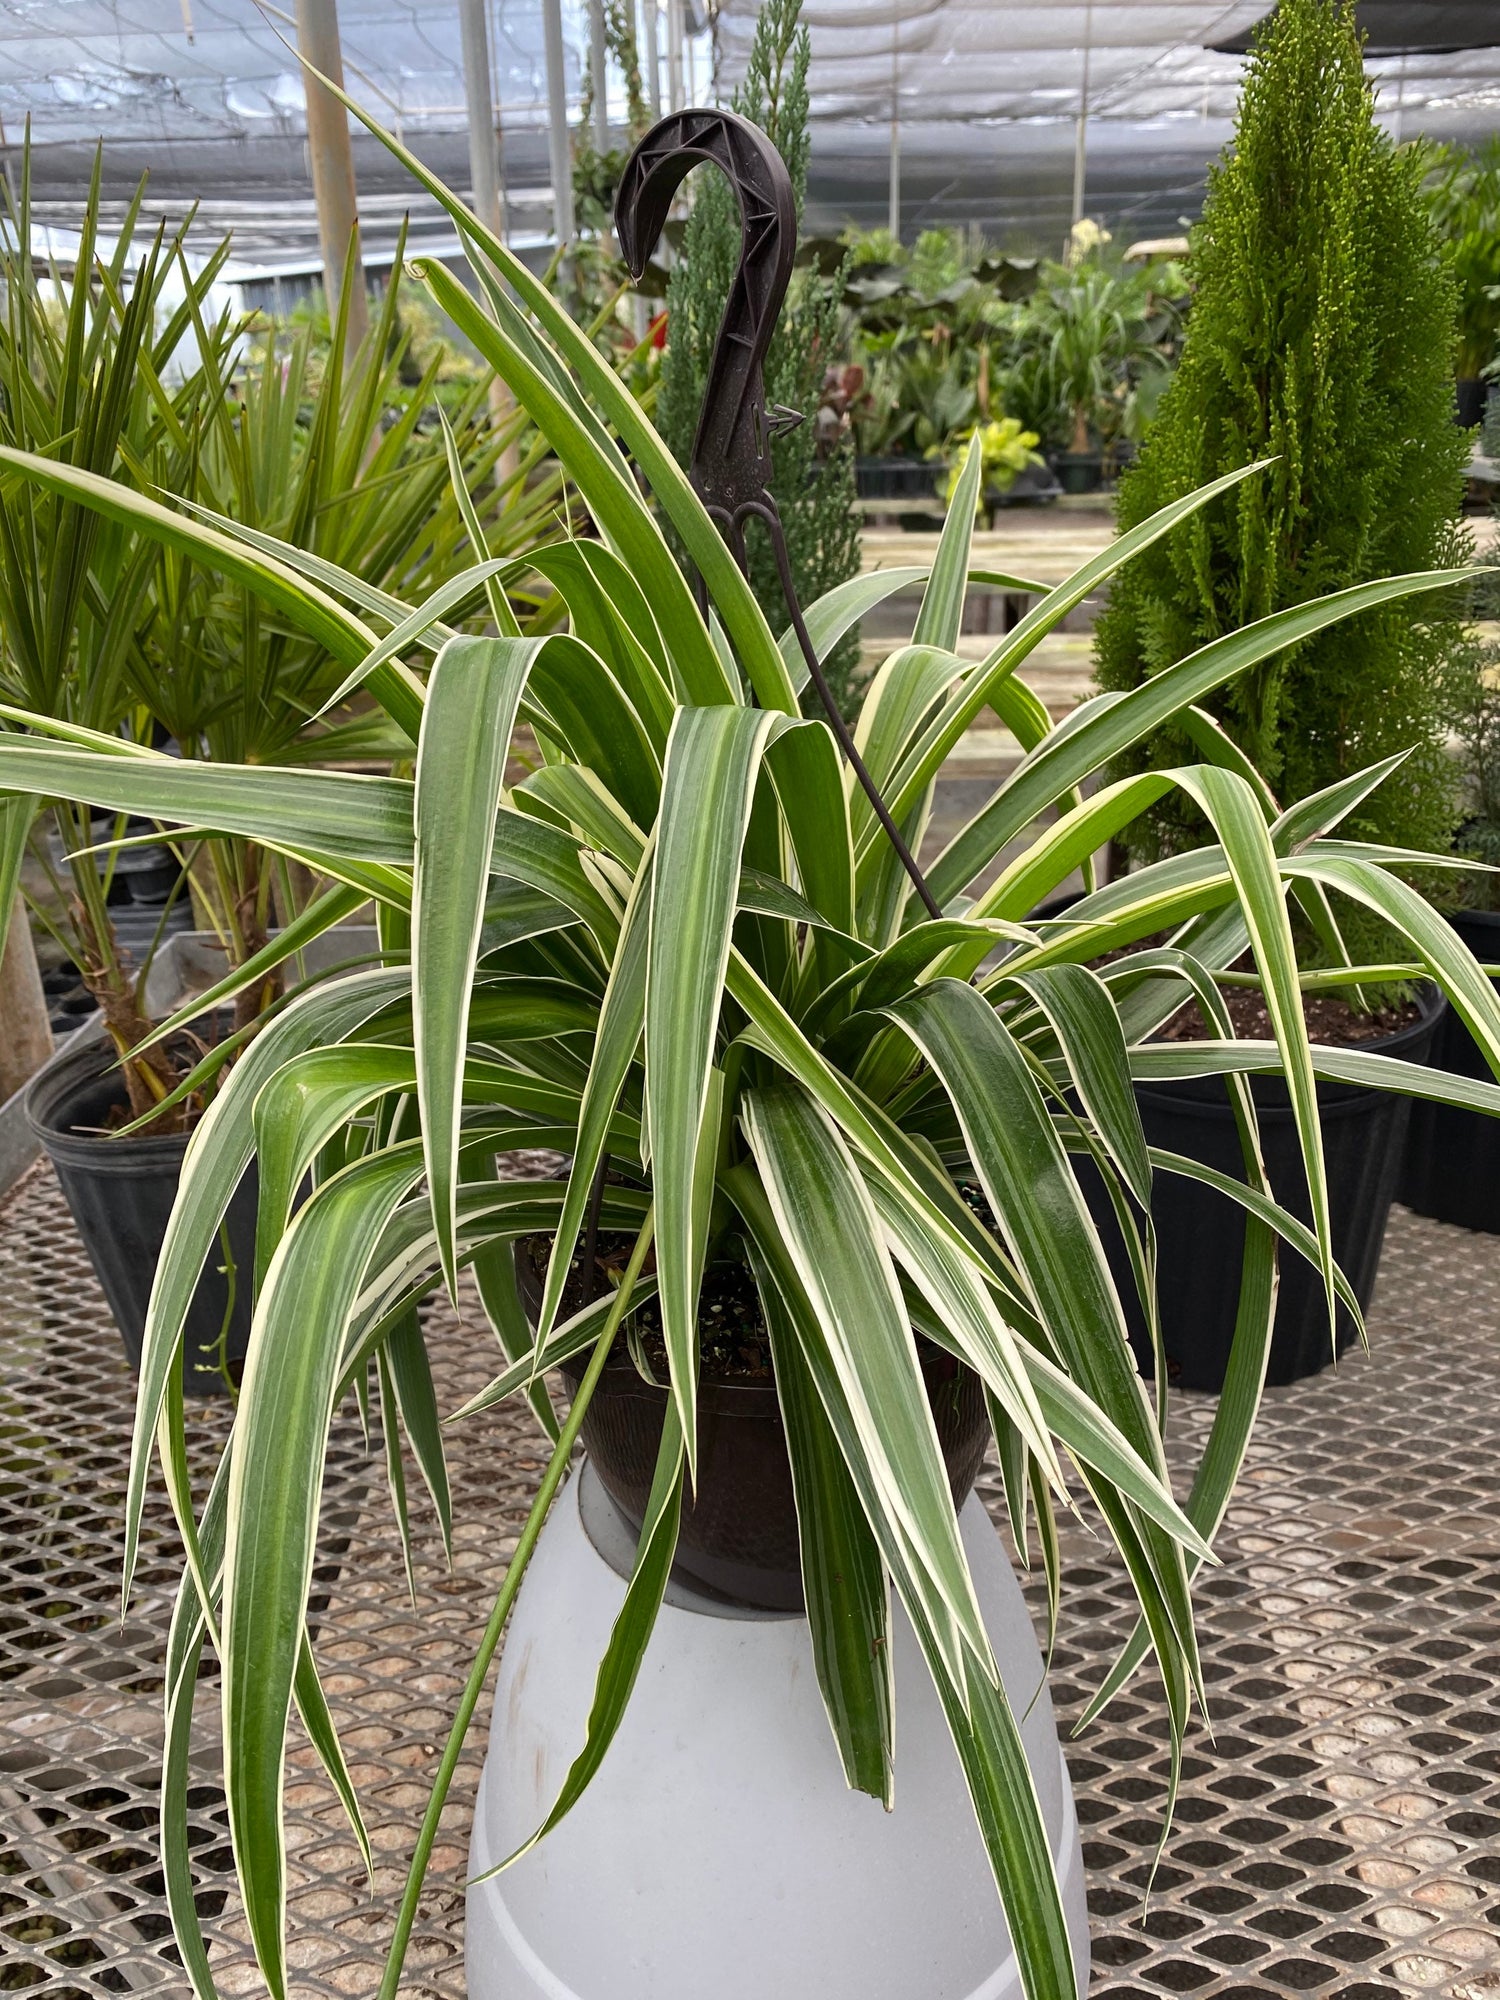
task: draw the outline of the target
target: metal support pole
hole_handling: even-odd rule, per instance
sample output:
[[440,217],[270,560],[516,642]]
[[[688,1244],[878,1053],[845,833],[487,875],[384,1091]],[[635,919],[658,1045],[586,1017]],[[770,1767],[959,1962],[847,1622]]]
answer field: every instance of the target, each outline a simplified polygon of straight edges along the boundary
[[660,83],[659,24],[658,0],[641,0],[642,48],[644,59],[647,104],[654,123],[663,114]]
[[[350,245],[354,244],[346,347],[351,353],[367,331],[368,313],[364,271],[358,252],[358,218],[354,170],[347,114],[342,104],[318,80],[304,75],[307,133],[326,289],[331,315],[337,311]],[[343,71],[335,0],[296,0],[297,47],[307,62],[342,89]]]
[[1083,55],[1083,67],[1079,109],[1076,123],[1072,211],[1071,224],[1075,225],[1083,219],[1086,182],[1087,125],[1089,102],[1092,17],[1092,0],[1086,13],[1086,28]]
[[[459,0],[473,210],[479,220],[503,241],[505,233],[499,157],[499,136],[494,106],[486,14],[487,0]],[[491,419],[498,430],[510,425],[514,415],[515,401],[503,380],[496,374],[488,387]],[[500,455],[495,469],[502,482],[518,469],[518,447],[512,441]]]
[[561,0],[543,0],[544,36],[549,112],[549,148],[554,210],[554,224],[559,245],[566,245],[574,235],[574,220],[566,75],[561,16]]
[[898,244],[901,236],[901,171],[899,93],[899,22],[893,18],[891,60],[891,98],[888,231]]
[[666,0],[668,33],[667,37],[669,90],[669,109],[675,112],[685,107],[684,85],[684,42],[682,0]]
[[608,116],[606,51],[604,17],[602,0],[589,0],[589,54],[593,107],[594,140],[597,151],[602,155],[608,151]]

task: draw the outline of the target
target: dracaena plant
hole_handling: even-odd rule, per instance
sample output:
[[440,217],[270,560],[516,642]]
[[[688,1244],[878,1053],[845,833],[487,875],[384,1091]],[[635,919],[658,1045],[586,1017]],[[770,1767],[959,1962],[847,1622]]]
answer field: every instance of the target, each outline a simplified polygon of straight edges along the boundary
[[[183,255],[186,232],[140,246],[138,189],[107,258],[99,249],[99,168],[96,164],[72,272],[44,268],[32,254],[29,149],[0,223],[0,447],[43,455],[97,481],[175,494],[209,526],[231,523],[242,541],[267,531],[359,574],[368,586],[403,590],[457,612],[483,592],[472,561],[529,546],[563,501],[561,479],[541,437],[518,416],[501,430],[489,425],[480,383],[436,426],[430,419],[441,353],[407,385],[398,284],[390,285],[374,327],[344,365],[347,285],[328,364],[314,376],[310,331],[246,364],[242,329],[228,312],[212,319],[207,301],[230,247],[222,240],[196,273]],[[118,739],[122,750],[164,730],[185,758],[272,764],[410,755],[414,741],[378,711],[318,720],[345,675],[319,636],[279,618],[249,587],[227,578],[201,545],[164,544],[124,511],[6,478],[0,552],[0,727],[38,715]],[[150,962],[134,965],[115,938],[107,903],[122,827],[99,828],[85,804],[46,795],[9,800],[0,819],[0,901],[8,912],[27,839],[50,866],[38,816],[49,818],[64,856],[39,915],[83,972],[119,1051],[131,1109],[159,1131],[188,1121],[196,1104],[174,1091],[183,1067],[174,1045],[152,1034],[142,995]],[[210,839],[193,859],[197,893],[235,968],[259,959],[273,915],[273,886],[288,918],[299,901],[258,840]],[[236,1031],[248,1033],[277,993],[274,964],[235,991]],[[353,910],[360,895],[338,883],[320,897],[314,922]],[[491,475],[506,444],[519,443],[517,469],[499,483]],[[175,274],[182,295],[169,312],[167,284]]]
[[[195,418],[156,488],[182,494],[201,519],[251,538],[271,535],[403,598],[428,598],[454,613],[483,596],[472,562],[530,546],[564,501],[555,462],[521,413],[491,427],[481,380],[434,417],[444,349],[416,370],[403,321],[399,263],[368,333],[344,360],[351,284],[345,284],[325,352],[306,324],[284,340],[271,333],[253,358],[215,348],[195,311],[200,350]],[[140,697],[186,757],[254,765],[386,761],[411,756],[412,740],[379,709],[327,713],[345,671],[318,637],[274,615],[250,586],[231,587],[201,548],[177,546],[162,550],[140,635]],[[194,873],[199,900],[236,968],[263,950],[274,914],[292,917],[299,901],[288,870],[256,840],[205,842]],[[278,981],[270,975],[237,992],[235,1029],[246,1029],[275,997]],[[333,885],[319,911],[354,909],[361,899],[344,885]],[[515,469],[497,481],[495,467],[508,446],[516,449]]]
[[[1459,1009],[1500,1071],[1500,1005],[1465,947],[1402,879],[1405,852],[1341,841],[1337,824],[1390,768],[1380,766],[1284,812],[1196,704],[1236,674],[1342,617],[1452,582],[1435,574],[1366,583],[1219,638],[1130,693],[1094,698],[1056,727],[1018,670],[1072,607],[1243,471],[1163,510],[1050,592],[977,664],[957,653],[981,456],[972,449],[933,564],[846,582],[807,611],[819,653],[892,590],[926,583],[912,637],[875,674],[857,726],[862,757],[915,848],[945,759],[986,707],[1018,735],[1022,760],[927,869],[931,917],[824,723],[800,715],[798,645],[773,633],[713,525],[637,404],[540,282],[406,154],[469,247],[480,298],[431,260],[419,274],[546,434],[599,531],[529,555],[567,607],[567,630],[521,637],[497,587],[491,636],[450,635],[431,604],[396,622],[389,597],[290,546],[246,542],[42,460],[10,462],[44,490],[86,493],[210,561],[323,643],[417,745],[414,778],[193,765],[85,737],[0,739],[0,782],[259,840],[376,899],[388,962],[309,986],[261,1033],[218,1091],[191,1142],[146,1329],[128,1507],[127,1592],[154,1438],[188,1551],[167,1662],[162,1847],[183,1963],[200,1996],[214,1986],[194,1907],[186,1815],[191,1710],[204,1645],[221,1657],[225,1775],[235,1862],[254,1945],[271,1991],[286,1992],[283,1745],[294,1704],[364,1838],[305,1623],[331,1415],[374,1372],[389,1434],[403,1433],[448,1526],[442,1430],[416,1305],[473,1265],[503,1365],[456,1422],[529,1394],[555,1445],[492,1612],[420,1827],[381,1993],[394,1995],[439,1817],[489,1665],[606,1359],[629,1314],[654,1297],[672,1382],[651,1505],[577,1761],[540,1834],[570,1808],[608,1749],[660,1604],[698,1451],[696,1300],[709,1261],[748,1266],[767,1328],[797,1487],[810,1639],[836,1757],[853,1787],[892,1800],[892,1597],[911,1621],[944,1706],[1031,1996],[1073,1994],[1068,1936],[1024,1752],[977,1607],[919,1366],[914,1328],[976,1371],[988,1395],[1013,1526],[1057,1578],[1051,1511],[1064,1496],[1090,1495],[1138,1594],[1140,1626],[1099,1690],[1099,1706],[1154,1655],[1176,1750],[1202,1683],[1190,1587],[1228,1504],[1266,1371],[1278,1250],[1312,1260],[1334,1299],[1354,1300],[1332,1259],[1315,1083],[1324,1075],[1500,1110],[1500,1087],[1307,1040],[1288,904],[1373,906]],[[1147,1304],[1154,1288],[1150,1201],[1158,1175],[1205,1179],[1247,1211],[1245,1261],[1230,1377],[1190,1492],[1173,1496],[1156,1411],[1132,1365],[1122,1308],[1076,1175],[1086,1156],[1115,1196]],[[232,1433],[208,1495],[187,1489],[178,1370],[184,1309],[231,1192],[254,1157],[260,1174],[255,1317]],[[1131,1086],[1138,1077],[1224,1073],[1241,1122],[1243,1181],[1146,1147]],[[1189,792],[1217,839],[1089,893],[1060,920],[1031,912],[1167,787]],[[1285,1074],[1307,1171],[1311,1227],[1275,1204],[1257,1150],[1251,1071]],[[1205,761],[1086,790],[1097,770],[1174,715],[1193,719]],[[598,1190],[596,1225],[632,1247],[609,1295],[566,1315],[563,1279]],[[1249,950],[1276,1039],[1236,1042],[1214,978]],[[539,1231],[555,1243],[535,1327],[522,1315],[509,1249]],[[572,1159],[559,1182],[498,1181],[497,1151],[553,1145]],[[1195,993],[1218,1039],[1162,1044],[1152,1032]],[[544,1371],[573,1356],[584,1372],[564,1421],[542,1391]],[[655,508],[668,518],[708,587],[712,624],[671,556]],[[523,718],[546,756],[512,785],[506,751]]]
[[[28,135],[16,188],[7,185],[0,223],[0,443],[105,478],[129,463],[159,477],[173,441],[194,424],[196,383],[182,361],[196,320],[203,355],[222,358],[230,339],[227,321],[209,322],[205,302],[229,248],[225,243],[193,274],[182,258],[183,232],[142,245],[138,234],[144,182],[128,204],[107,256],[98,243],[100,163],[96,160],[71,272],[34,255]],[[0,504],[0,711],[9,726],[20,712],[132,740],[148,734],[150,718],[139,697],[140,639],[162,555],[157,543],[97,514],[69,493],[16,484]],[[7,801],[0,817],[0,903],[9,914],[28,837],[54,879],[41,917],[80,968],[118,1047],[129,1048],[144,1035],[137,970],[118,946],[108,908],[116,844],[108,839],[102,855],[87,807],[45,794]],[[126,1066],[133,1107],[143,1111],[170,1086],[161,1052]],[[48,816],[62,857],[56,868],[40,832]],[[168,310],[168,280],[181,277],[182,298]]]

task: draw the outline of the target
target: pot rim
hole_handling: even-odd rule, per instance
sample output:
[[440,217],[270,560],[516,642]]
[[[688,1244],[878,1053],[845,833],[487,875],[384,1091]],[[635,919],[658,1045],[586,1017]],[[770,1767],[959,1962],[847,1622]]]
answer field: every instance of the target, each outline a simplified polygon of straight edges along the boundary
[[[1315,1047],[1399,1057],[1406,1051],[1434,1034],[1449,1003],[1434,982],[1422,981],[1417,988],[1418,1018],[1389,1034],[1358,1044],[1314,1043]],[[1136,1082],[1137,1097],[1170,1107],[1174,1112],[1207,1117],[1232,1116],[1226,1091],[1223,1099],[1207,1093],[1207,1087],[1225,1082],[1222,1075],[1214,1074]],[[1351,1084],[1321,1078],[1316,1081],[1321,1119],[1348,1118],[1376,1103],[1404,1095],[1368,1085]],[[1293,1117],[1289,1096],[1287,1103],[1256,1103],[1256,1116],[1274,1121]],[[1279,1072],[1249,1072],[1251,1084],[1286,1090],[1285,1076]]]
[[[742,1408],[753,1405],[765,1406],[766,1414],[779,1413],[779,1395],[774,1382],[744,1378],[700,1378],[697,1389],[699,1411],[721,1404]],[[668,1385],[650,1383],[641,1376],[629,1354],[615,1350],[607,1359],[604,1374],[616,1380],[616,1394],[632,1386],[644,1401],[664,1404],[670,1393]],[[559,1371],[575,1383],[581,1379],[587,1364],[586,1350],[558,1364]]]
[[106,1036],[57,1051],[26,1085],[22,1106],[29,1128],[52,1159],[100,1171],[108,1160],[121,1173],[153,1171],[183,1156],[189,1134],[138,1135],[126,1138],[105,1134],[80,1133],[71,1129],[70,1106],[105,1080],[118,1063],[117,1050]]
[[[696,1394],[700,1409],[719,1406],[738,1407],[757,1403],[767,1406],[767,1414],[780,1415],[780,1395],[774,1380],[700,1376]],[[667,1385],[650,1383],[641,1376],[628,1352],[614,1349],[606,1362],[604,1374],[611,1377],[629,1376],[645,1401],[665,1401],[670,1392]],[[957,1370],[967,1366],[933,1342],[918,1348],[918,1359],[925,1376],[929,1368],[950,1361]],[[555,1365],[570,1382],[581,1380],[587,1366],[587,1350],[582,1350]]]

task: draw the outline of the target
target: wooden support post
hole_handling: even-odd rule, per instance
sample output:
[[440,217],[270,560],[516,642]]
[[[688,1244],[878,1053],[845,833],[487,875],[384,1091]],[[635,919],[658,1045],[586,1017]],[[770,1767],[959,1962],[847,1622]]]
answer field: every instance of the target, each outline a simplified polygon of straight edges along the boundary
[[18,892],[15,898],[4,955],[0,959],[0,1104],[24,1086],[53,1052],[46,1002],[24,902]]
[[[355,244],[345,350],[352,354],[367,330],[368,308],[363,267],[358,252],[358,220],[353,158],[346,110],[325,86],[304,72],[307,133],[327,297],[331,316],[336,314],[351,243]],[[336,0],[296,0],[297,47],[307,62],[342,89],[344,84]]]
[[[460,11],[473,208],[478,219],[503,241],[505,233],[500,167],[499,134],[492,89],[485,0],[460,0]],[[490,415],[497,431],[512,424],[516,405],[508,387],[498,374],[492,377],[489,390]],[[496,465],[496,479],[503,483],[519,468],[519,449],[514,441],[506,446]]]

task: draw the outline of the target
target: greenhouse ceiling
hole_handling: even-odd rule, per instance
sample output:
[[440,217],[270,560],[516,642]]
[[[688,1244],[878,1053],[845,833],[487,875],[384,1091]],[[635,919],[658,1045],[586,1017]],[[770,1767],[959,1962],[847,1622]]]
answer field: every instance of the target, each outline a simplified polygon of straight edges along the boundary
[[[1228,139],[1244,64],[1238,52],[1272,0],[1031,0],[1029,5],[970,0],[809,0],[802,11],[812,36],[814,198],[821,219],[850,214],[865,223],[885,222],[893,104],[896,112],[904,231],[932,221],[969,220],[1012,238],[1060,236],[1071,218],[1080,107],[1087,104],[1083,209],[1131,235],[1170,230],[1199,207],[1206,165]],[[1399,138],[1421,133],[1472,142],[1500,129],[1500,0],[1363,0],[1357,12],[1371,48],[1401,50],[1367,60],[1385,124]],[[730,80],[743,70],[759,0],[723,0],[718,29],[723,75]]]
[[[1247,36],[1269,0],[1036,0],[1014,6],[969,0],[806,0],[814,56],[811,218],[816,225],[887,220],[894,121],[903,232],[937,221],[969,220],[1013,241],[1048,241],[1067,227],[1073,202],[1080,108],[1085,107],[1083,209],[1132,235],[1172,230],[1198,206],[1206,164],[1229,136]],[[250,0],[34,0],[0,9],[0,147],[13,174],[29,115],[40,214],[63,227],[76,212],[96,141],[104,139],[107,193],[116,201],[149,169],[153,207],[173,215],[196,199],[209,226],[234,229],[239,257],[272,268],[316,259],[302,94],[286,11]],[[1500,127],[1500,46],[1473,46],[1500,35],[1500,0],[1361,0],[1372,50],[1369,67],[1390,130],[1477,141]],[[468,170],[457,0],[338,0],[348,86],[444,175],[465,186]],[[487,0],[493,89],[499,109],[509,225],[520,239],[545,240],[551,218],[541,0]],[[441,234],[435,212],[416,203],[399,169],[362,133],[355,140],[361,207],[375,260],[409,207],[417,231]],[[713,34],[688,35],[696,95],[707,96],[715,51],[725,93],[741,73],[759,0],[720,0]],[[568,99],[576,109],[588,35],[586,0],[565,0]],[[623,118],[623,92],[614,90],[610,110]]]

